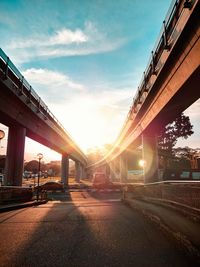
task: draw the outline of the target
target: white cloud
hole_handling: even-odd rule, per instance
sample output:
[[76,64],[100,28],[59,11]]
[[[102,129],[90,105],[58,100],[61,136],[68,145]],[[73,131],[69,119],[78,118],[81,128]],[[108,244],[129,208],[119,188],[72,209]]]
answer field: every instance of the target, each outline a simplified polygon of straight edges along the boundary
[[68,45],[74,43],[78,44],[79,43],[83,43],[88,41],[88,37],[79,29],[77,29],[74,31],[71,30],[66,28],[63,28],[51,36],[35,36],[35,38],[33,38],[22,40],[13,40],[9,46],[10,49],[20,49],[25,48],[44,47],[48,47],[60,45]]
[[85,86],[74,81],[66,74],[46,69],[38,69],[32,68],[24,71],[23,74],[28,81],[32,84],[35,89],[45,102],[56,117],[60,120],[63,125],[72,136],[75,141],[85,150],[90,147],[98,145],[100,146],[106,143],[110,143],[114,142],[121,128],[126,117],[131,103],[130,104],[133,94],[133,89],[127,88],[120,88],[120,89],[109,86],[109,90],[105,85],[97,90],[93,90],[92,88],[86,88]]
[[192,148],[199,148],[200,146],[199,139],[200,141],[200,111],[199,113],[200,107],[200,99],[199,99],[184,111],[184,114],[188,116],[189,116],[191,123],[193,126],[193,128],[194,134],[193,134],[187,139],[179,138],[179,139],[176,145],[177,147],[181,146],[180,147],[188,146]]
[[55,32],[51,35],[40,35],[36,34],[30,38],[28,37],[20,39],[14,39],[7,45],[7,49],[11,57],[15,59],[15,62],[20,63],[41,58],[47,58],[67,56],[85,55],[106,52],[112,51],[122,46],[126,41],[125,39],[111,39],[104,33],[98,30],[96,26],[90,22],[86,22],[84,28],[85,29],[76,29],[73,31],[67,28],[63,28]]
[[188,108],[184,111],[185,115],[189,116],[192,120],[197,119],[199,119],[200,113],[200,99],[199,99]]
[[59,89],[59,88],[64,90],[67,89],[73,89],[79,91],[85,91],[86,88],[82,85],[72,81],[68,76],[62,73],[55,71],[53,71],[46,69],[39,68],[39,69],[34,68],[30,68],[22,72],[25,77],[30,83],[40,87],[45,86],[46,89]]
[[113,143],[118,135],[120,130],[127,115],[129,109],[132,93],[132,89],[128,88],[122,89],[113,89],[109,91],[103,90],[100,92],[97,91],[93,92],[90,90],[83,94],[77,94],[68,99],[67,103],[59,104],[54,103],[51,106],[52,111],[66,128],[72,136],[75,141],[80,145],[82,149],[86,151],[90,147],[96,146],[100,146],[106,143]]
[[88,37],[79,29],[76,29],[74,32],[68,29],[65,28],[57,32],[55,36],[51,37],[50,40],[49,39],[51,45],[63,44],[76,43],[81,43],[86,42],[88,41]]

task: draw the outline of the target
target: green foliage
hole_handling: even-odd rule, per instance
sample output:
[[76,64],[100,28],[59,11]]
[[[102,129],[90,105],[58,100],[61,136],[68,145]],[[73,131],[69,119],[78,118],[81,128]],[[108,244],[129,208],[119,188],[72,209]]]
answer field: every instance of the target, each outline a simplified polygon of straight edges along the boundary
[[173,122],[165,126],[165,128],[161,131],[158,144],[160,149],[163,150],[172,155],[173,153],[173,148],[176,144],[179,137],[186,139],[193,134],[193,124],[192,126],[189,117],[184,115],[182,112]]
[[88,149],[87,154],[89,164],[92,164],[102,159],[103,159],[104,156],[112,149],[113,145],[111,144],[105,144],[101,147],[93,147],[95,148]]
[[[37,173],[39,168],[39,164],[37,160],[32,160],[30,161],[26,163],[25,162],[24,170],[26,171],[30,171],[34,173]],[[41,165],[40,168],[43,172],[44,168],[44,165],[41,161]]]

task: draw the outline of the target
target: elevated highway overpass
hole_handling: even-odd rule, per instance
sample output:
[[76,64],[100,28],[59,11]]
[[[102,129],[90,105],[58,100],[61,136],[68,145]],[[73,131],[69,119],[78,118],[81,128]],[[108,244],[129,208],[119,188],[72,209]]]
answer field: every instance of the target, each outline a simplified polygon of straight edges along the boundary
[[21,185],[22,180],[24,157],[24,152],[25,138],[26,136],[48,147],[61,154],[62,154],[62,181],[66,184],[68,180],[69,157],[70,158],[75,161],[76,165],[77,180],[81,175],[87,163],[87,158],[69,134],[51,112],[46,105],[36,93],[5,53],[0,48],[0,122],[9,127],[9,131],[7,151],[7,155],[5,175],[6,185]]
[[149,62],[140,85],[139,86],[126,120],[120,133],[111,151],[106,155],[104,159],[88,167],[88,172],[91,173],[95,171],[104,169],[109,172],[111,176],[116,176],[116,170],[119,171],[121,179],[126,181],[128,167],[127,164],[128,158],[133,157],[133,152],[138,146],[142,145],[143,149],[143,158],[145,162],[144,173],[145,183],[158,181],[157,136],[162,128],[167,124],[172,121],[183,111],[193,103],[200,97],[200,92],[199,88],[200,80],[200,0],[192,1],[179,0],[173,1],[165,20],[158,40],[153,51]]

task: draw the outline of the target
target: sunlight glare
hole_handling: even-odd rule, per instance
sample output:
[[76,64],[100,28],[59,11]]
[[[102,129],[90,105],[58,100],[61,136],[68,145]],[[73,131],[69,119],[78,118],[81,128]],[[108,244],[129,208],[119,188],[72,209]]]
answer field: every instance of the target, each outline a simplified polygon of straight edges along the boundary
[[139,162],[139,166],[143,168],[145,164],[145,161],[142,159],[140,159]]

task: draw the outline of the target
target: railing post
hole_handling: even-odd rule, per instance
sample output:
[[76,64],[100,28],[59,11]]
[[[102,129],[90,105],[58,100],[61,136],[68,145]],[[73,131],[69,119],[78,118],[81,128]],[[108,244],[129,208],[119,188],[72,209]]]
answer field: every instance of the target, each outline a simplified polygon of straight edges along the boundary
[[24,77],[23,75],[21,81],[20,79],[19,91],[19,95],[22,95],[23,93],[23,87]]
[[167,33],[166,24],[164,20],[163,22],[164,30],[163,34],[164,48],[164,49],[169,50],[170,47],[169,46],[167,37]]
[[183,7],[186,8],[191,9],[192,7],[192,2],[189,0],[185,0]]
[[8,75],[8,70],[9,62],[10,60],[8,56],[6,62],[5,75],[5,79],[7,79]]
[[143,77],[144,81],[144,92],[148,92],[149,91],[147,85],[148,81],[147,83],[147,78],[145,72],[143,72],[144,78]]
[[41,99],[40,96],[38,102],[37,113],[41,112],[40,111],[40,105]]
[[151,52],[152,56],[152,65],[151,63],[152,70],[152,74],[155,75],[156,75],[156,65],[154,52],[153,51]]

